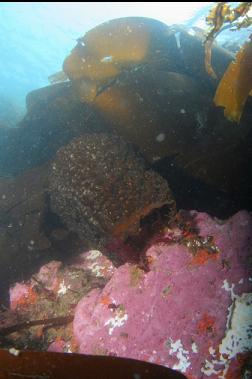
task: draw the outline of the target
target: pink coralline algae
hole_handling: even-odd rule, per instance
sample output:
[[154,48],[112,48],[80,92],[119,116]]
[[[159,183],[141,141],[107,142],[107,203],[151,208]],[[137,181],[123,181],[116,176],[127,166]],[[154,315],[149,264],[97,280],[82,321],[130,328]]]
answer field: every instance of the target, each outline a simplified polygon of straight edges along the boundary
[[69,288],[74,290],[77,293],[83,280],[77,280],[81,278],[80,272],[89,273],[94,278],[101,278],[107,281],[110,279],[115,270],[115,268],[110,261],[98,250],[90,250],[80,254],[69,262],[69,264],[64,267],[61,261],[52,261],[42,266],[37,274],[32,276],[31,280],[25,283],[17,283],[9,290],[10,298],[10,308],[14,310],[21,306],[29,306],[37,301],[39,296],[36,296],[36,288],[40,285],[40,293],[42,289],[47,295],[55,300],[58,296],[66,293]]
[[68,265],[58,261],[52,261],[42,266],[38,272],[33,274],[31,278],[27,282],[17,283],[9,290],[10,298],[10,310],[4,312],[0,311],[0,336],[8,336],[8,342],[20,349],[34,349],[35,345],[41,350],[70,352],[75,350],[72,329],[72,324],[75,308],[79,301],[94,288],[103,288],[113,275],[115,269],[110,260],[105,257],[102,253],[96,250],[91,250],[82,253],[68,261]]
[[[190,238],[185,241],[176,237],[175,242],[165,240],[152,244],[146,252],[150,269],[147,273],[134,265],[127,263],[117,269],[110,280],[103,289],[94,289],[79,301],[75,311],[73,326],[74,339],[80,353],[111,355],[133,358],[161,364],[178,370],[186,374],[188,378],[232,378],[229,367],[238,355],[252,349],[251,335],[252,333],[251,302],[252,278],[251,262],[252,244],[252,217],[247,211],[241,211],[225,222],[214,219],[204,213],[193,212],[189,213],[201,244],[198,256],[190,247],[193,242]],[[210,239],[215,247],[215,250],[203,249]],[[194,244],[200,243],[195,239]]]
[[32,289],[28,284],[22,283],[17,283],[10,291],[10,306],[11,310],[15,310],[19,306],[25,306],[34,302],[35,300],[34,294]]
[[[17,284],[10,289],[10,307],[15,316],[22,320],[28,320],[27,327],[37,324],[28,331],[19,328],[19,324],[14,319],[14,328],[18,333],[13,333],[8,337],[13,344],[19,343],[23,346],[33,346],[35,340],[43,341],[42,349],[50,351],[78,352],[85,354],[108,355],[132,358],[152,362],[172,368],[184,373],[188,379],[240,379],[243,371],[251,373],[252,341],[252,270],[251,266],[252,246],[252,214],[242,210],[226,221],[217,220],[204,213],[194,211],[177,213],[173,226],[169,225],[162,233],[156,234],[148,244],[147,250],[142,252],[146,264],[133,264],[131,260],[117,268],[98,250],[86,251],[64,264],[58,261],[52,261],[42,267],[29,281]],[[8,332],[7,318],[0,329],[0,335]],[[122,255],[128,249],[121,245]],[[117,251],[111,250],[111,254],[120,253],[118,245]]]

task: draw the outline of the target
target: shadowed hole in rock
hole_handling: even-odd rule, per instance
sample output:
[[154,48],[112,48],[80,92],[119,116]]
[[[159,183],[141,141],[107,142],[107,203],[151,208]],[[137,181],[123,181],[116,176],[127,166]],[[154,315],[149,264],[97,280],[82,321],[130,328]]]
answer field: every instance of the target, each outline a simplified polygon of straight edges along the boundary
[[171,214],[171,210],[169,205],[165,204],[160,208],[156,208],[152,210],[149,214],[142,218],[141,218],[140,222],[139,233],[136,235],[128,236],[124,244],[132,249],[135,253],[135,255],[131,256],[131,260],[138,264],[142,268],[146,271],[148,271],[148,263],[146,259],[145,253],[146,249],[149,245],[152,238],[158,233],[166,226],[168,226],[171,221],[172,223]]

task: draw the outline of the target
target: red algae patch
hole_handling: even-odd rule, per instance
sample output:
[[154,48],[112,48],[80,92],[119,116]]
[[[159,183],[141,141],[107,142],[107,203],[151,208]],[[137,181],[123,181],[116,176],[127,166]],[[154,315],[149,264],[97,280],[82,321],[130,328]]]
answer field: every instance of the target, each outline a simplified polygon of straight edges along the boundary
[[218,258],[217,254],[211,254],[206,250],[202,249],[198,251],[198,253],[194,256],[193,256],[192,260],[192,264],[197,265],[202,265],[206,263],[207,261],[212,259],[215,260]]
[[26,284],[22,283],[17,283],[15,287],[11,290],[10,294],[10,298],[11,310],[15,310],[21,307],[25,307],[28,305],[36,303],[37,299],[37,296],[35,292],[32,287]]
[[207,313],[203,315],[202,319],[199,320],[198,325],[198,333],[204,335],[208,333],[208,332],[211,333],[214,331],[215,318],[210,316]]

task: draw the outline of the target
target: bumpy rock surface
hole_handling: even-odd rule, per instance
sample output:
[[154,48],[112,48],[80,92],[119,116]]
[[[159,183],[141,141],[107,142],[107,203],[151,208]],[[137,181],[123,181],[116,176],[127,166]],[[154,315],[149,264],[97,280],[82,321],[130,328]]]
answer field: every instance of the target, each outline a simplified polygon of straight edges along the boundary
[[[50,344],[49,350],[60,350],[60,346],[65,351],[70,351],[70,344],[72,336],[72,322],[74,308],[80,299],[87,294],[94,288],[103,288],[111,277],[115,269],[109,260],[97,250],[82,253],[73,260],[71,264],[64,265],[59,261],[51,261],[40,268],[38,272],[33,274],[29,281],[17,283],[10,289],[10,309],[3,312],[0,309],[0,336],[6,335],[6,327],[16,325],[15,329],[17,334],[11,335],[7,333],[8,339],[4,341],[0,341],[0,346],[7,346],[9,343],[19,349],[27,349],[46,350]],[[31,320],[41,320],[29,330],[29,324],[26,329],[19,326],[23,322],[28,322]],[[46,320],[50,320],[50,327],[41,334],[41,328],[46,324]],[[64,346],[64,341],[69,341],[68,346]],[[59,325],[65,325],[60,330]]]
[[[190,378],[228,378],[227,373],[229,365],[236,355],[252,349],[250,336],[251,332],[251,293],[251,267],[250,263],[252,248],[251,240],[252,218],[247,212],[239,212],[226,223],[222,223],[210,218],[207,214],[192,212],[193,220],[191,225],[197,232],[193,238],[188,231],[183,233],[184,238],[180,239],[178,230],[170,230],[165,237],[171,242],[155,243],[147,252],[150,264],[150,271],[145,273],[135,266],[127,264],[118,268],[110,281],[103,290],[96,289],[80,301],[77,307],[73,325],[74,335],[81,353],[113,355],[128,357],[154,362],[180,370]],[[211,239],[212,247],[205,248]],[[201,236],[201,249],[197,247]],[[229,377],[237,378],[229,372]],[[228,330],[225,336],[226,326]]]
[[22,175],[12,178],[4,179],[0,180],[0,303],[6,299],[9,284],[26,277],[40,264],[58,256],[62,258],[66,249],[69,256],[69,251],[75,251],[78,249],[79,239],[77,235],[70,232],[60,223],[59,218],[50,211],[47,189],[48,185],[48,164],[26,172]]
[[124,239],[130,234],[138,233],[140,219],[150,213],[153,209],[161,207],[166,204],[170,205],[171,209],[174,209],[174,202],[170,190],[166,181],[153,171],[146,168],[143,160],[134,151],[131,146],[127,144],[119,137],[102,134],[86,134],[81,137],[73,140],[70,144],[59,150],[52,164],[49,182],[50,199],[52,210],[61,217],[62,221],[67,225],[69,229],[77,232],[80,237],[91,243],[102,244],[106,241],[108,236]]
[[[87,354],[114,355],[134,358],[157,363],[177,369],[185,373],[187,379],[240,379],[245,371],[251,376],[251,367],[248,362],[251,357],[252,272],[251,268],[252,236],[252,215],[245,211],[240,211],[227,221],[216,220],[204,213],[193,212],[180,212],[173,227],[166,229],[162,235],[156,235],[146,253],[149,264],[149,272],[144,272],[136,265],[128,263],[117,268],[97,250],[84,252],[66,265],[62,265],[60,261],[53,261],[42,267],[28,282],[18,283],[10,290],[11,311],[5,315],[0,314],[0,336],[10,324],[18,324],[28,315],[28,320],[42,319],[36,328],[16,326],[17,333],[10,334],[2,346],[25,346],[58,351],[78,352]],[[64,316],[65,325],[61,326],[57,324],[59,316]],[[40,330],[49,318],[53,318],[51,325]],[[13,309],[16,313],[11,315]]]

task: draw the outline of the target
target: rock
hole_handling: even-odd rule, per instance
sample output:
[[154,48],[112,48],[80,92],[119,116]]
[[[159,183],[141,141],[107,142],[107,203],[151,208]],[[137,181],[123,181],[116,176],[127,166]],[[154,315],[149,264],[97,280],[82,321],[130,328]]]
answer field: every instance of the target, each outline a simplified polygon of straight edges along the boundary
[[105,126],[105,122],[100,119],[89,106],[81,104],[74,94],[71,86],[67,83],[63,83],[50,86],[33,91],[27,95],[27,112],[25,116],[15,129],[4,130],[0,143],[0,176],[18,175],[24,171],[44,163],[54,156],[58,148],[66,144],[73,138],[80,135],[85,132],[96,131],[101,131]]
[[[14,335],[7,332],[8,340],[5,344],[9,343],[20,349],[29,349],[50,350],[69,351],[74,349],[74,342],[72,345],[72,327],[71,322],[73,318],[73,310],[80,299],[94,288],[103,288],[114,272],[115,268],[109,260],[100,252],[96,250],[82,252],[73,259],[69,260],[66,266],[60,261],[53,260],[40,267],[39,271],[33,274],[31,278],[24,282],[15,283],[9,290],[10,304],[10,309],[3,313],[0,308],[0,336],[4,335],[4,328],[16,325]],[[41,320],[32,329],[22,328],[25,321],[29,324],[29,320]],[[48,328],[44,327],[48,319],[51,322]],[[1,346],[6,346],[2,341],[0,341]],[[10,313],[16,316],[14,320]],[[57,341],[54,340],[57,335]]]
[[[246,162],[250,161],[251,146],[248,142],[251,131],[251,104],[248,102],[239,128],[225,119],[221,111],[211,104],[217,83],[205,73],[202,38],[190,35],[186,29],[180,26],[168,26],[156,20],[146,18],[130,17],[110,21],[91,30],[83,37],[79,39],[77,44],[63,66],[71,81],[54,85],[31,92],[27,97],[27,114],[15,130],[7,131],[0,131],[0,175],[6,176],[15,175],[44,162],[53,157],[57,150],[81,134],[113,131],[132,144],[153,164],[163,159],[172,159],[175,167],[185,176],[226,193],[241,191],[241,199],[249,184],[244,179],[247,169]],[[232,58],[225,50],[213,47],[213,65],[220,78]],[[93,89],[96,96],[89,96]]]
[[[117,269],[100,251],[94,250],[84,252],[64,265],[58,261],[52,261],[45,265],[28,281],[16,284],[10,291],[11,301],[11,308],[15,310],[15,320],[29,317],[28,320],[41,319],[41,325],[32,328],[18,329],[16,333],[8,336],[8,346],[36,346],[43,350],[127,357],[156,363],[176,369],[184,373],[189,378],[240,378],[243,372],[251,372],[251,302],[252,287],[251,283],[252,215],[245,211],[240,211],[227,221],[211,218],[207,213],[189,212],[183,211],[178,214],[172,227],[166,228],[164,232],[154,237],[146,253],[150,271],[143,271],[138,265],[126,263]],[[0,314],[1,328],[5,325],[11,326],[7,312]],[[63,317],[65,325],[57,325],[58,317]],[[51,318],[51,326],[46,328],[42,327]],[[73,326],[69,317],[74,314]]]
[[[249,110],[238,130],[235,124],[225,120],[219,109],[214,106],[212,101],[217,84],[205,71],[205,54],[202,36],[190,35],[186,28],[178,25],[168,26],[156,20],[142,17],[126,17],[108,21],[92,29],[77,41],[77,45],[63,63],[63,69],[71,81],[77,97],[85,104],[90,103],[104,119],[111,124],[114,131],[124,137],[128,142],[133,143],[149,162],[153,163],[163,158],[172,157],[175,165],[187,175],[217,189],[227,191],[234,186],[239,188],[242,179],[233,175],[242,170],[243,165],[239,162],[244,153],[243,143],[251,128],[249,120]],[[212,52],[212,63],[220,79],[233,58],[228,52],[215,46]]]
[[79,241],[76,234],[73,240],[73,235],[59,221],[57,216],[52,214],[49,205],[48,192],[48,166],[45,165],[29,171],[15,178],[2,179],[0,182],[0,254],[0,297],[1,301],[7,300],[5,299],[9,285],[15,281],[20,280],[26,277],[43,262],[47,261],[58,255],[62,257],[66,248],[69,253],[69,250],[76,251]]
[[147,168],[143,159],[134,151],[130,145],[125,143],[121,137],[102,134],[86,134],[81,137],[73,140],[70,144],[59,150],[51,166],[49,181],[50,202],[52,211],[57,214],[70,230],[77,232],[80,238],[97,246],[102,246],[113,237],[125,240],[130,235],[139,233],[141,219],[148,215],[153,209],[160,208],[166,205],[173,213],[175,204],[167,183],[155,172]]
[[[250,296],[247,292],[251,291],[251,267],[249,263],[251,255],[251,243],[252,217],[247,212],[241,211],[226,222],[221,222],[201,213],[191,212],[187,221],[198,232],[194,235],[183,232],[185,239],[174,243],[172,235],[169,231],[170,244],[166,242],[153,244],[147,252],[151,270],[146,273],[134,265],[126,264],[118,268],[109,282],[103,290],[95,289],[80,301],[76,309],[73,326],[74,336],[79,346],[79,353],[123,356],[153,362],[180,370],[191,378],[215,378],[228,370],[230,363],[238,353],[243,353],[252,348],[248,335],[250,327],[244,314],[238,317],[233,304],[239,304]],[[240,333],[233,324],[240,319]],[[251,303],[249,299],[246,311],[251,313]],[[103,298],[110,298],[110,305],[104,304]],[[225,334],[231,324],[230,336]],[[210,239],[212,245],[205,248]],[[202,246],[198,248],[200,238]],[[239,342],[233,345],[232,340]]]
[[[3,227],[9,228],[8,235],[12,236],[16,236],[17,240],[20,237],[25,246],[32,239],[39,229],[38,225],[43,218],[46,207],[45,191],[47,188],[47,177],[48,167],[44,166],[27,172],[23,175],[16,178],[2,180],[0,183],[0,207],[2,226]],[[28,240],[23,239],[22,235],[27,235],[26,225],[29,225],[29,235]],[[32,226],[36,232],[32,232]]]
[[47,237],[43,231],[42,226],[47,209],[45,190],[46,184],[47,168],[41,168],[38,170],[34,170],[14,179],[6,179],[0,181],[0,208],[1,230],[2,235],[1,242],[0,266],[1,296],[2,298],[4,291],[14,277],[18,278],[22,277],[29,267],[39,261],[44,252],[50,250],[51,244]]

